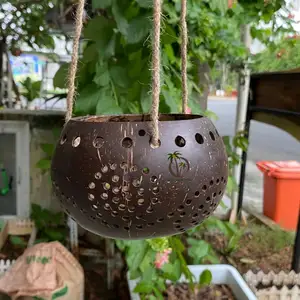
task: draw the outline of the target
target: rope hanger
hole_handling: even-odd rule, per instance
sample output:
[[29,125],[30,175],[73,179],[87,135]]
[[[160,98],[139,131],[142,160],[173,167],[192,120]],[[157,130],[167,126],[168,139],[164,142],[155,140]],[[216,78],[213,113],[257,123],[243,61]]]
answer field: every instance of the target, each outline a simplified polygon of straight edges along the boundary
[[[161,63],[160,54],[160,38],[161,24],[162,0],[153,0],[153,48],[152,71],[152,105],[151,116],[153,132],[152,133],[152,144],[155,148],[159,146],[159,107],[161,88],[160,67]],[[75,81],[78,64],[78,57],[79,43],[83,25],[83,19],[85,0],[79,0],[76,16],[75,31],[70,68],[69,67],[68,82],[67,109],[65,120],[67,123],[72,117],[76,91]],[[182,112],[187,114],[188,100],[187,69],[187,52],[188,36],[186,19],[187,5],[187,0],[181,0],[181,15],[180,22],[182,43],[181,44],[182,90]]]

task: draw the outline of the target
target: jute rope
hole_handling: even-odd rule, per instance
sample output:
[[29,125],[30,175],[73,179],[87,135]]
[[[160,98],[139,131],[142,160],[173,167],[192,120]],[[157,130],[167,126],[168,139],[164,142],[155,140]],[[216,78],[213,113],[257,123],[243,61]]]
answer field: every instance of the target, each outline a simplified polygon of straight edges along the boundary
[[151,117],[153,125],[152,134],[152,138],[151,142],[152,146],[157,147],[159,146],[159,113],[160,91],[161,93],[160,86],[160,41],[161,19],[161,0],[153,0],[153,22],[154,26],[153,35],[153,43],[152,74],[152,106]]
[[[152,103],[151,118],[153,127],[151,144],[155,147],[159,147],[159,107],[161,87],[160,68],[161,63],[160,54],[160,38],[161,24],[162,0],[153,0],[153,21],[154,25],[153,36],[153,40],[152,79]],[[66,122],[70,120],[72,116],[76,90],[75,83],[78,61],[78,54],[79,44],[83,23],[84,5],[86,0],[79,0],[79,4],[77,9],[74,40],[73,43],[73,49],[71,62],[69,70],[67,104]],[[180,23],[182,40],[181,47],[182,73],[182,109],[183,113],[187,113],[188,103],[187,67],[187,52],[188,36],[186,20],[187,4],[187,0],[181,0],[181,19]]]
[[77,12],[76,14],[75,33],[73,43],[72,55],[71,62],[68,75],[68,85],[67,106],[67,110],[65,118],[65,121],[68,122],[72,117],[76,90],[75,81],[77,70],[78,63],[78,59],[79,43],[83,25],[83,16],[84,12],[85,0],[80,0],[78,4]]
[[187,53],[188,37],[188,33],[186,20],[187,8],[187,0],[182,0],[181,3],[181,35],[182,39],[181,48],[182,70],[181,69],[182,77],[182,111],[185,115],[187,113],[188,105],[188,93],[187,72]]
[[[154,13],[153,18],[154,25],[153,42],[153,55],[152,66],[153,70],[152,89],[152,108],[151,117],[153,125],[152,138],[151,144],[155,147],[159,147],[159,117],[160,83],[160,38],[161,22],[162,0],[153,0],[154,7],[153,10]],[[182,75],[182,109],[183,113],[187,113],[188,105],[188,96],[187,73],[187,53],[188,35],[186,19],[187,5],[187,0],[181,0],[181,15],[180,22],[182,42],[181,45]]]

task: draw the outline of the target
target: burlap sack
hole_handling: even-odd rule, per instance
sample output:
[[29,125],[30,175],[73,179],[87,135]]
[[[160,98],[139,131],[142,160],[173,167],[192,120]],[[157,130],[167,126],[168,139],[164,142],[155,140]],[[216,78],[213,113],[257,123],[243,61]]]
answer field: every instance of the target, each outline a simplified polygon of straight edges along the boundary
[[84,275],[82,267],[75,258],[63,245],[57,242],[46,243],[38,244],[26,250],[23,255],[19,257],[11,268],[0,279],[0,291],[10,296],[13,300],[17,299],[22,300],[84,300]]

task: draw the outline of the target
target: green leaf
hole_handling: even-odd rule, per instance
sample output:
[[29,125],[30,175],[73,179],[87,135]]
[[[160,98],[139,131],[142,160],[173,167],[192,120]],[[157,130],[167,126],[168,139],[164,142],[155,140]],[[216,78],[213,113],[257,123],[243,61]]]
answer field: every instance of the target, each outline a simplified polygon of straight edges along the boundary
[[90,43],[85,49],[83,55],[82,61],[86,63],[91,62],[95,62],[93,61],[97,60],[98,54],[98,49],[96,43],[92,42],[94,43]]
[[140,269],[143,274],[150,265],[153,266],[153,263],[155,260],[156,253],[152,248],[148,247],[147,253],[145,255],[143,260],[140,265],[139,269]]
[[50,170],[51,166],[51,160],[49,159],[42,159],[37,162],[36,167],[42,170]]
[[67,233],[63,232],[62,232],[55,228],[47,228],[45,232],[47,236],[50,239],[48,240],[55,241],[61,241],[65,239],[65,234]]
[[185,247],[181,240],[177,237],[171,237],[170,239],[169,237],[169,242],[171,245],[171,241],[170,243],[171,240],[173,245],[172,248],[172,249],[176,249],[176,251],[183,252],[185,249]]
[[167,56],[170,62],[170,63],[174,63],[176,60],[176,58],[174,54],[173,48],[170,44],[166,44],[164,47],[165,53]]
[[173,27],[168,24],[167,24],[163,32],[162,33],[161,39],[161,43],[167,45],[167,44],[178,43],[178,36],[173,28]]
[[235,179],[233,176],[228,176],[228,179],[226,189],[229,195],[230,194],[232,193],[232,191],[237,190],[238,187]]
[[137,270],[143,260],[148,249],[148,244],[146,243],[147,242],[142,240],[140,241],[132,241],[132,243],[130,247],[129,248],[126,258],[127,264],[129,268],[130,271]]
[[93,9],[104,9],[110,7],[112,4],[113,0],[92,0],[92,5]]
[[179,260],[178,259],[172,264],[168,263],[168,264],[163,265],[162,270],[164,273],[164,275],[163,275],[165,278],[170,280],[174,282],[178,281],[181,276],[181,265]]
[[134,293],[142,293],[147,294],[152,292],[154,287],[151,283],[143,282],[139,282],[134,289]]
[[115,240],[115,242],[119,250],[124,251],[126,250],[124,249],[128,246],[127,245],[126,241],[122,240]]
[[164,298],[160,290],[155,287],[154,287],[153,291],[157,300],[164,300]]
[[231,253],[237,249],[239,244],[239,242],[242,237],[242,233],[238,233],[234,235],[230,238],[230,239],[226,247],[226,251],[227,253]]
[[145,14],[137,17],[131,20],[128,27],[126,40],[128,44],[135,44],[141,42],[149,35],[151,27],[150,15],[149,14]]
[[201,286],[206,285],[210,285],[212,281],[212,273],[208,270],[204,270],[201,274],[199,279],[199,283]]
[[127,36],[127,32],[128,28],[129,25],[127,20],[125,17],[124,12],[126,7],[122,3],[123,0],[114,1],[114,2],[112,10],[115,20],[117,24],[118,30],[125,36]]
[[220,264],[220,260],[218,256],[214,253],[212,253],[206,256],[206,261],[207,259],[210,263],[215,264]]
[[104,62],[100,61],[99,61],[96,66],[96,73],[94,78],[94,82],[100,87],[103,87],[108,85],[110,81],[110,75],[108,69],[108,64]]
[[116,115],[124,113],[123,112],[121,108],[116,102],[116,100],[112,97],[111,90],[109,89],[103,89],[98,92],[98,99],[96,109],[96,114]]
[[145,270],[141,272],[142,274],[142,280],[146,282],[150,282],[154,279],[156,275],[156,271],[154,267],[150,265],[149,265],[144,269]]
[[102,95],[103,88],[99,88],[95,83],[90,83],[92,84],[87,85],[84,89],[80,91],[79,95],[75,104],[75,112],[76,114],[81,113],[79,114],[86,115],[90,114],[92,115],[96,113],[96,108],[98,103],[101,99],[100,98]]
[[44,152],[50,157],[52,157],[53,154],[55,149],[55,145],[54,144],[44,143],[42,145],[41,143],[41,148],[43,151]]
[[151,94],[149,90],[149,88],[145,87],[142,88],[140,103],[141,103],[142,111],[144,113],[149,113],[151,108]]
[[214,222],[216,226],[216,228],[218,228],[224,235],[228,237],[230,234],[230,229],[229,231],[225,223],[226,222],[224,222],[220,220],[216,219]]
[[84,31],[84,35],[86,39],[89,39],[96,42],[96,45],[98,49],[99,56],[102,57],[107,58],[113,55],[115,50],[115,46],[116,38],[114,31],[114,23],[113,21],[102,16],[97,16],[90,21]]
[[236,234],[243,232],[243,231],[238,225],[230,223],[231,222],[223,222],[225,225],[227,229],[230,233],[231,235]]
[[174,251],[178,258],[180,262],[181,266],[181,270],[184,275],[189,282],[190,285],[193,285],[194,279],[194,277],[187,265],[187,263],[183,255],[183,251],[185,250],[185,247],[181,241],[180,238],[176,237],[169,237],[169,242],[173,251]]
[[123,88],[125,88],[129,87],[130,83],[128,77],[127,71],[126,69],[119,66],[113,66],[109,69],[110,75],[115,84]]
[[21,237],[17,236],[15,236],[11,235],[10,237],[9,235],[9,239],[11,243],[12,244],[19,247],[26,247],[27,245],[27,244]]
[[156,283],[156,287],[161,291],[165,291],[166,289],[165,281],[164,279],[160,277],[160,278],[157,279]]
[[216,121],[218,120],[218,117],[213,111],[207,110],[205,111],[204,112],[204,116],[205,116],[211,119],[211,120]]
[[[196,264],[200,263],[203,258],[209,254],[210,246],[208,243],[203,240],[199,240],[196,244],[192,244],[192,245],[188,250],[188,255],[192,258],[193,258]],[[192,242],[190,240],[192,239],[187,239],[188,243]]]
[[128,71],[129,76],[132,78],[139,78],[142,71],[143,67],[145,63],[142,59],[142,49],[139,50],[139,51],[131,53],[129,56],[129,59],[130,67]]
[[141,278],[142,274],[140,270],[138,269],[136,270],[132,270],[128,271],[130,272],[130,279],[133,280],[140,278]]
[[170,247],[169,246],[168,238],[166,237],[162,238],[158,238],[150,239],[146,240],[153,250],[157,252],[161,252],[166,249]]
[[115,55],[116,41],[116,33],[113,33],[113,34],[107,44],[106,48],[102,47],[106,50],[104,51],[99,50],[99,56],[102,56],[104,58],[109,58]]
[[56,73],[53,79],[53,84],[54,88],[59,88],[64,89],[66,88],[68,75],[69,63],[65,63],[61,65],[59,69]]
[[136,1],[139,5],[140,7],[145,8],[151,8],[153,5],[153,1],[151,0],[136,0]]
[[34,243],[34,244],[45,243],[50,241],[49,238],[42,238],[40,239],[36,239]]
[[219,10],[224,15],[228,8],[228,0],[210,0],[209,3],[212,10]]

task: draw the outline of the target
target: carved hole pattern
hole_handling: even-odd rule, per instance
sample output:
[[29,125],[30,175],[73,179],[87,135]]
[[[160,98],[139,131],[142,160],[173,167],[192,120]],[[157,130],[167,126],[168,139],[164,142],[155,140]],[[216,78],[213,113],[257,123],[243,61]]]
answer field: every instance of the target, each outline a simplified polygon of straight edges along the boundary
[[[211,211],[215,209],[218,204],[215,200],[217,195],[221,196],[223,192],[220,190],[217,192],[212,192],[206,198],[207,207],[203,204],[198,205],[198,212],[194,212],[191,217],[193,217],[189,224],[195,226],[200,223],[199,218],[203,217],[206,218],[209,216]],[[113,197],[111,202],[117,206],[117,210],[114,210],[109,203],[102,204],[105,211],[110,211],[111,216],[115,218],[119,215],[118,210],[123,214],[126,210],[132,214],[135,210],[135,206],[129,206],[119,201],[121,201],[120,197]],[[185,206],[190,206],[194,203],[192,197],[190,197],[185,200],[184,205],[178,206],[175,212],[169,212],[166,219],[171,219],[176,215],[183,219],[186,215]],[[92,215],[88,218],[92,221],[96,221],[100,219],[103,225],[118,229],[119,225],[115,224],[109,225],[107,221],[103,220],[103,215],[99,212],[97,212],[100,206],[100,202],[96,202],[91,205],[91,210],[96,211],[96,215]],[[209,185],[202,185],[202,192],[208,193],[210,188],[216,183],[217,187],[220,183],[226,184],[224,177],[210,180]],[[113,194],[118,194],[121,190],[117,187],[111,187],[110,183],[106,182],[102,182],[103,190],[106,191],[112,190]],[[159,193],[159,189],[157,185],[158,181],[158,177],[152,176],[149,181],[153,185],[152,192],[155,193]],[[146,214],[152,214],[154,210],[152,205],[159,203],[159,198],[153,197],[150,202],[152,204],[146,208]],[[176,230],[182,232],[186,229],[180,226],[182,220],[178,219],[172,222]],[[133,178],[132,185],[138,188],[138,195],[142,196],[144,192],[144,188],[139,188],[138,180]],[[91,181],[88,185],[88,189],[91,191],[96,188],[97,183]],[[143,206],[146,202],[144,198],[140,197],[137,201],[137,206]],[[111,178],[112,183],[118,183],[120,179],[118,175],[113,175]],[[95,202],[95,195],[90,192],[88,194],[88,200]],[[129,223],[132,218],[128,216],[122,216],[122,221]],[[138,230],[144,230],[144,224],[138,224],[134,226]],[[109,196],[105,191],[100,197],[103,200],[107,200]],[[95,179],[101,179],[102,177],[101,171],[95,174]],[[194,197],[197,198],[202,195],[199,191],[195,191]],[[126,200],[129,201],[132,195],[126,191]],[[66,197],[62,192],[61,197],[71,203],[71,199]],[[165,218],[158,218],[155,222],[160,223],[164,222]],[[144,220],[143,214],[135,217],[138,220]],[[150,227],[156,224],[153,222],[148,222],[146,226]],[[130,230],[130,226],[123,226],[123,229],[128,231]],[[86,210],[81,208],[80,211],[83,214],[87,214]],[[55,182],[54,186],[58,191],[59,187]],[[77,203],[73,201],[73,207],[77,207]],[[124,168],[124,163],[119,167]],[[65,211],[70,214],[69,210]]]
[[[196,211],[191,216],[191,225],[196,225],[200,223],[199,219],[201,216],[205,218],[209,216],[211,211],[215,209],[218,203],[214,201],[218,195],[222,195],[221,189],[206,196],[207,208],[205,204],[201,204],[197,207],[193,206],[193,197],[197,198],[204,194],[208,193],[214,185],[226,184],[224,177],[220,177],[205,184],[199,190],[195,191],[193,196],[186,199],[182,205],[178,206],[176,210],[168,213],[166,220],[170,219],[176,216],[183,218],[188,214],[185,211],[185,206],[191,206],[192,210]],[[109,198],[108,192],[111,192],[117,196],[112,198],[112,203],[116,205],[115,211],[108,203],[101,204],[105,211],[110,211],[110,215],[114,218],[118,217],[119,212],[123,214],[126,211],[133,213],[137,207],[128,204],[132,196],[128,191],[130,186],[124,186],[120,190],[121,178],[117,175],[112,175],[111,179],[111,183],[107,182],[102,182],[103,190],[99,200],[103,201]],[[150,184],[153,185],[151,189],[154,197],[151,198],[149,204],[143,197],[144,193],[144,189],[140,187],[141,183],[140,178],[133,179],[131,183],[133,187],[137,188],[137,206],[149,205],[146,210],[146,214],[152,214],[154,211],[153,206],[160,203],[158,196],[160,189],[158,185],[159,179],[157,176],[150,176]],[[101,168],[101,172],[94,173],[94,179],[88,185],[88,192],[87,197],[89,201],[94,202],[95,198],[93,191],[98,184],[97,181],[101,180],[103,176],[110,170],[115,171],[119,166],[114,163],[108,166],[104,164]],[[102,224],[106,226],[118,229],[120,226],[116,224],[110,224],[105,220],[103,220],[103,216],[100,212],[96,212],[96,214],[89,217],[93,222],[100,218]],[[96,136],[92,142],[94,148],[99,149],[104,145],[105,141],[101,136]],[[179,147],[185,147],[187,143],[184,137],[178,135],[173,142]],[[130,148],[134,146],[133,140],[128,136],[121,141],[123,148]],[[136,172],[138,167],[132,165],[129,171],[127,163],[123,162],[119,167],[125,171]],[[186,231],[181,225],[182,220],[177,219],[172,223],[179,232]],[[205,143],[205,137],[199,133],[195,133],[195,141],[201,145]],[[81,142],[81,138],[78,136],[72,139],[72,147],[77,148]],[[212,141],[216,141],[219,136],[217,129],[215,132],[210,131],[209,136]],[[92,211],[97,211],[101,205],[98,201],[91,205]],[[140,129],[137,134],[141,137],[149,135],[144,129]],[[146,165],[142,170],[144,177],[150,173],[150,169]],[[67,135],[64,135],[60,141],[61,146],[67,142]],[[129,223],[132,218],[128,216],[123,216],[122,221]],[[69,198],[64,198],[77,209],[77,204]],[[138,224],[134,226],[138,230],[143,230],[144,225]],[[128,232],[132,226],[128,224],[122,227]],[[136,216],[137,220],[145,221],[143,215]],[[159,223],[164,222],[165,218],[159,218],[155,221]],[[148,222],[146,225],[150,227],[156,224],[153,222]],[[86,215],[87,211],[81,207],[80,212]],[[123,199],[128,203],[121,203]],[[55,188],[58,189],[58,187],[55,183]]]

